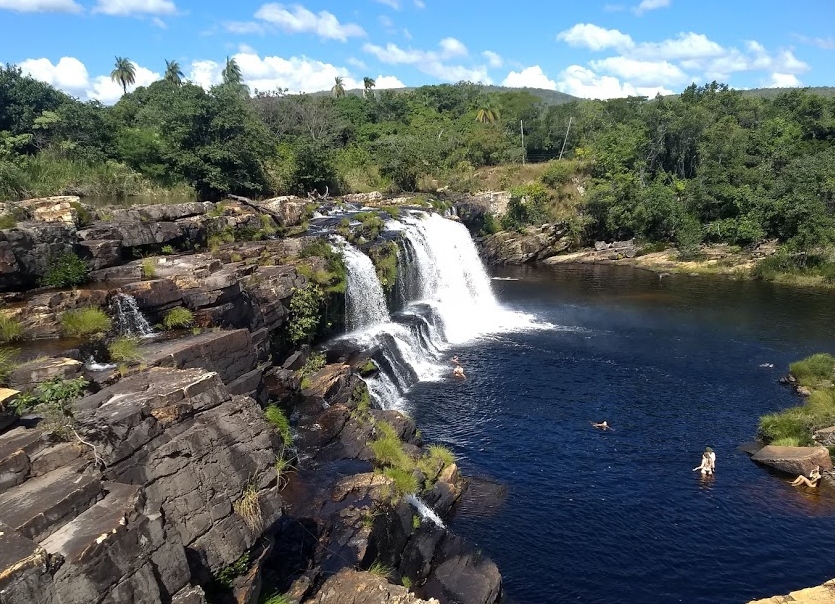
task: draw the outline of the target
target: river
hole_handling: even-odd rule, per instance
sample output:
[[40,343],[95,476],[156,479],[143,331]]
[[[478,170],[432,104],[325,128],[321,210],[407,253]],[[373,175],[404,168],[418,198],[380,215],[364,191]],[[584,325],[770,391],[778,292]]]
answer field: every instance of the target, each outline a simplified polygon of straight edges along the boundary
[[[554,325],[552,329],[509,331],[481,337],[448,351],[461,357],[469,378],[419,382],[406,393],[404,407],[414,416],[427,441],[447,444],[459,458],[463,472],[502,484],[508,494],[500,501],[480,500],[475,489],[450,526],[499,564],[509,602],[520,604],[563,603],[740,603],[817,584],[835,576],[835,494],[802,492],[751,461],[737,446],[755,436],[759,415],[799,403],[795,396],[777,381],[791,361],[817,351],[835,351],[833,293],[786,288],[757,282],[672,275],[666,278],[625,267],[562,267],[554,268],[504,268],[494,271],[493,290],[502,306]],[[707,444],[717,451],[717,476],[706,480],[694,471]],[[589,423],[606,419],[615,430],[600,432]]]

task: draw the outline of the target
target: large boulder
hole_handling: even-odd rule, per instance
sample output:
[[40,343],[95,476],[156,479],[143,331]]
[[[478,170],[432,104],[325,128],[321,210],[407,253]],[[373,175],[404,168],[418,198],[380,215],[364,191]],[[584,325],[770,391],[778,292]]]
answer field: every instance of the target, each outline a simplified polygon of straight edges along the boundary
[[512,231],[503,231],[484,237],[480,243],[482,255],[487,262],[494,264],[520,264],[541,261],[568,249],[570,245],[570,240],[566,235],[566,229],[561,225],[544,225],[540,227],[527,227],[523,233]]
[[307,200],[293,196],[285,196],[268,199],[258,204],[273,213],[277,218],[280,225],[285,227],[298,225],[303,222],[306,210]]
[[13,228],[0,231],[0,291],[33,286],[48,273],[53,259],[62,255],[73,252],[76,239],[76,233],[74,225],[57,222],[51,223],[23,223]]
[[789,474],[796,475],[802,474],[808,476],[815,467],[819,466],[823,472],[832,470],[833,466],[828,449],[824,447],[788,447],[768,445],[753,455],[752,460]]
[[52,196],[54,197],[37,198],[20,201],[18,205],[28,211],[33,221],[38,222],[58,222],[73,226],[78,225],[79,221],[78,209],[81,199],[77,196]]

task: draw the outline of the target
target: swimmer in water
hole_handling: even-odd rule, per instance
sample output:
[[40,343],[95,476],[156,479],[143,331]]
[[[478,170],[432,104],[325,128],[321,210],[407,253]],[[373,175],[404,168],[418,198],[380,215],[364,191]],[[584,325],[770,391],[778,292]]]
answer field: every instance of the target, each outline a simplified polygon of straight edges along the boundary
[[613,430],[608,424],[606,420],[603,421],[598,423],[594,422],[591,422],[591,425],[596,428],[600,429],[604,431],[609,430]]
[[465,378],[463,367],[459,365],[456,365],[452,373],[453,377],[464,378]]

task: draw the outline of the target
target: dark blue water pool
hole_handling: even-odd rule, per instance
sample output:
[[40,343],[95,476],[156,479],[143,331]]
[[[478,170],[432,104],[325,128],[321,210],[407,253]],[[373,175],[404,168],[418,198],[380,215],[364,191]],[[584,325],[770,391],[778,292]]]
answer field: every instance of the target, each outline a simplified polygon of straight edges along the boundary
[[[455,450],[466,473],[500,481],[509,494],[499,508],[483,514],[479,505],[465,506],[451,526],[499,563],[509,601],[520,604],[559,603],[738,603],[817,584],[835,576],[835,494],[801,492],[749,460],[737,447],[754,436],[759,415],[797,403],[793,395],[777,383],[790,361],[819,350],[835,351],[833,294],[781,288],[759,283],[675,276],[663,280],[650,273],[615,267],[576,267],[553,269],[503,269],[499,275],[520,280],[492,282],[501,302],[560,326],[554,330],[504,335],[457,350],[469,374],[465,382],[422,383],[410,392],[412,411],[427,440],[445,443]],[[706,482],[694,471],[707,444],[717,451],[717,476]],[[597,432],[589,422],[607,419],[615,432]]]

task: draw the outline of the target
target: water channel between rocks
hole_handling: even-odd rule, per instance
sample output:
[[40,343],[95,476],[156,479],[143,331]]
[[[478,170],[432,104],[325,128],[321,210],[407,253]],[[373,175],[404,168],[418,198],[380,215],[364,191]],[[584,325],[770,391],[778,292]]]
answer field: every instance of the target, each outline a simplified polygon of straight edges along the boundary
[[[523,604],[550,602],[642,602],[740,603],[817,584],[835,576],[830,560],[835,550],[835,494],[799,492],[754,463],[736,447],[754,436],[759,415],[799,403],[790,391],[776,383],[790,362],[818,350],[833,350],[832,326],[835,315],[832,294],[749,282],[678,276],[661,279],[655,274],[620,267],[498,268],[492,283],[500,304],[554,325],[554,329],[521,331],[481,338],[454,349],[467,368],[468,380],[419,383],[407,393],[405,404],[428,439],[449,445],[461,459],[464,472],[500,482],[508,494],[503,501],[473,499],[462,508],[450,527],[478,545],[500,565],[510,603]],[[717,476],[706,482],[693,470],[706,444],[718,451]],[[603,434],[589,425],[605,418],[616,430]]]

